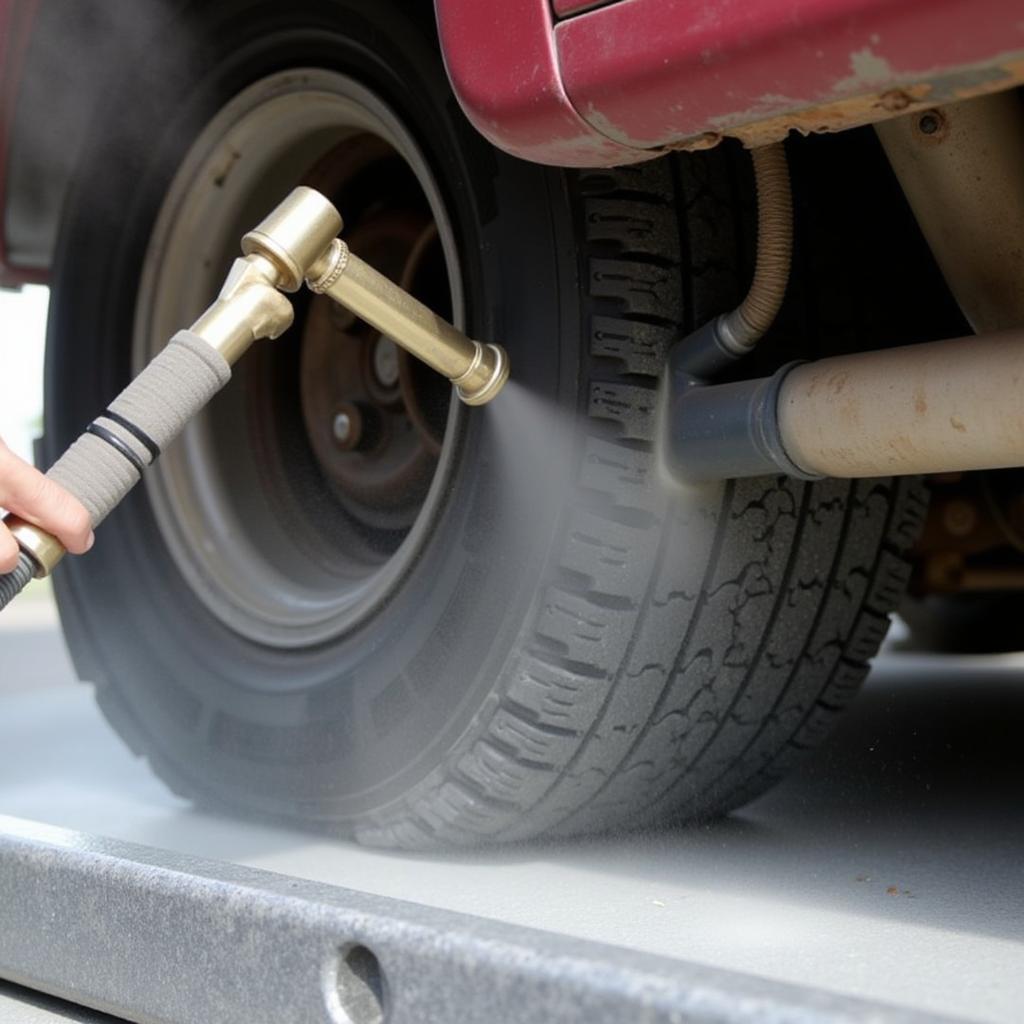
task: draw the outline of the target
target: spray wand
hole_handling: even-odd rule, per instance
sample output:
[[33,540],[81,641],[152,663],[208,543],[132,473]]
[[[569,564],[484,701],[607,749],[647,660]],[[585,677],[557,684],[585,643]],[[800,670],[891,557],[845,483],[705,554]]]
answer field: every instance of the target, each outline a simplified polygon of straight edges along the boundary
[[[77,497],[88,511],[94,528],[101,524],[184,427],[231,379],[231,368],[258,338],[278,338],[293,322],[292,304],[282,292],[297,292],[304,282],[315,292],[327,295],[452,381],[460,400],[473,406],[487,403],[499,393],[509,376],[508,358],[502,347],[472,340],[350,252],[338,235],[343,225],[341,215],[323,195],[308,187],[298,187],[253,230],[242,237],[242,257],[235,260],[217,299],[188,330],[181,330],[54,464],[47,475]],[[59,540],[32,524],[10,514],[4,521],[22,550],[16,570],[0,577],[0,611],[34,578],[48,577],[66,553]]]

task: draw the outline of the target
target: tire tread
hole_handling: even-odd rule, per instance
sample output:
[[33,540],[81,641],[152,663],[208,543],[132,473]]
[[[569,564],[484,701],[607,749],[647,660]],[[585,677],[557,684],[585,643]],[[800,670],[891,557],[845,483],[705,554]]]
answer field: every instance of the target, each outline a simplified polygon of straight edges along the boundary
[[[822,740],[865,677],[910,572],[904,554],[920,527],[928,496],[917,481],[826,481],[812,486],[782,477],[727,485],[705,579],[662,582],[657,569],[676,540],[660,528],[670,511],[658,488],[650,485],[656,390],[667,351],[681,325],[692,325],[696,311],[720,308],[736,294],[736,261],[713,255],[732,244],[738,231],[731,173],[722,173],[724,161],[683,159],[578,174],[587,261],[592,378],[578,502],[568,513],[557,579],[539,598],[531,640],[514,659],[499,707],[479,716],[476,738],[447,769],[457,785],[442,781],[418,800],[414,841],[442,844],[598,831],[623,825],[712,817],[747,802],[773,784],[803,752]],[[357,831],[362,841],[406,845],[403,811],[397,807],[381,823]],[[688,623],[682,643],[672,641],[671,622]],[[476,799],[452,799],[467,788]],[[703,255],[686,267],[690,251]]]

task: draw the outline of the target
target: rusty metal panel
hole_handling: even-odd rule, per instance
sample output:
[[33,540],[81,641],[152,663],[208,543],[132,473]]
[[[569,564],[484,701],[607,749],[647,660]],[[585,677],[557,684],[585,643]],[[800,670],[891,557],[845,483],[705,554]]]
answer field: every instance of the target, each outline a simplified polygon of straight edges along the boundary
[[[514,4],[483,4],[475,0],[436,0],[445,59],[458,97],[471,121],[496,145],[526,159],[559,165],[590,166],[634,162],[671,148],[701,148],[732,135],[753,146],[783,138],[791,128],[804,133],[839,130],[942,103],[1008,88],[1024,80],[1024,23],[1017,0],[710,0],[615,0],[595,8],[585,0],[521,0]],[[550,3],[559,14],[575,14],[556,23]]]
[[783,137],[790,128],[805,132],[841,129],[931,105],[1005,88],[1024,79],[1024,18],[1018,0],[749,0],[626,0],[556,25],[558,57],[566,93],[584,120],[621,145],[639,148],[711,145],[727,134],[757,145]]

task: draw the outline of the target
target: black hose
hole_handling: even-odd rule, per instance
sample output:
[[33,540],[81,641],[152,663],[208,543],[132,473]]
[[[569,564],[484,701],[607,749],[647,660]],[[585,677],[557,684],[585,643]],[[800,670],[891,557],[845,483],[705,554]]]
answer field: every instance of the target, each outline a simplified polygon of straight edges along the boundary
[[0,574],[0,612],[25,588],[35,575],[35,565],[31,557],[27,553],[21,552],[16,568],[12,572],[5,574]]

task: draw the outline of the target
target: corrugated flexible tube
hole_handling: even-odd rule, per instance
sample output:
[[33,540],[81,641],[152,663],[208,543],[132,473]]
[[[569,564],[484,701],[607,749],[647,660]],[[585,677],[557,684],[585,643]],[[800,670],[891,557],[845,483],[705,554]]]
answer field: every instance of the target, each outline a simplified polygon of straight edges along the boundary
[[772,325],[782,305],[788,285],[793,245],[793,219],[790,177],[783,143],[779,142],[751,150],[758,206],[758,228],[755,271],[747,295],[737,308],[714,319],[680,342],[676,356],[693,376],[699,379],[708,379],[751,350]]

